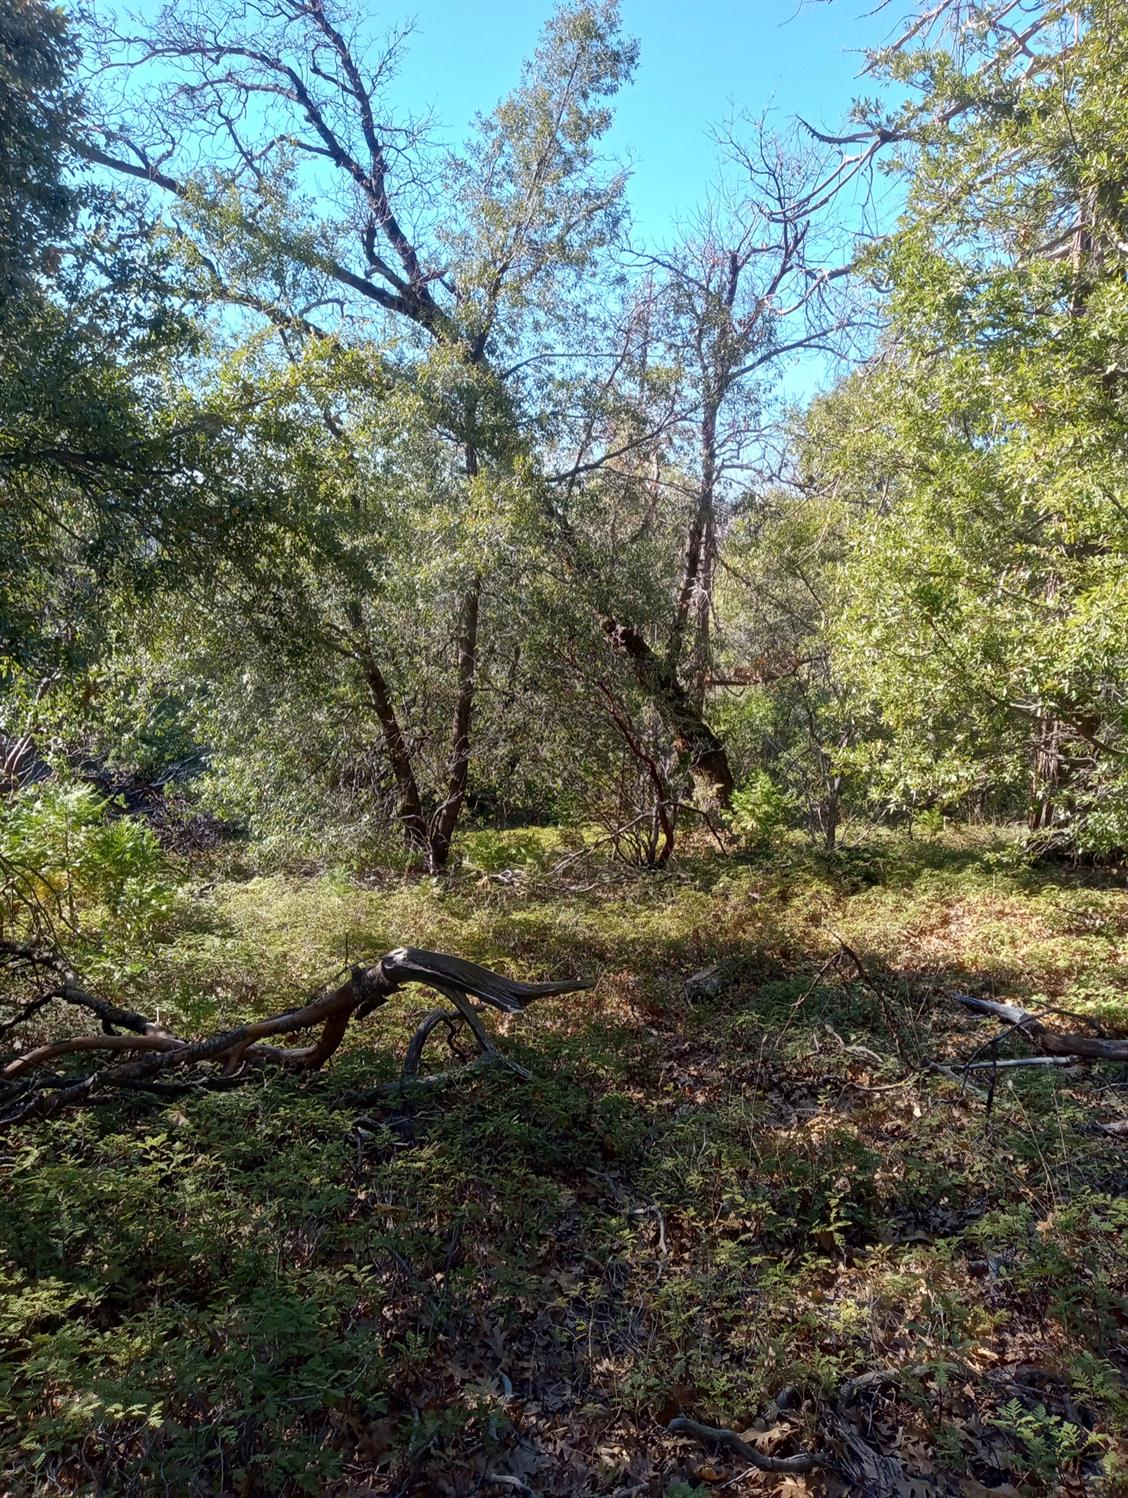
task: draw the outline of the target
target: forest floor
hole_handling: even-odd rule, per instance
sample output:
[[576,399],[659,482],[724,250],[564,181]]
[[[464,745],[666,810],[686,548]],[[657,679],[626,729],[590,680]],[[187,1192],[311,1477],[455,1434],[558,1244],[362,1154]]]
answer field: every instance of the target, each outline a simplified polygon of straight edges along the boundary
[[[196,869],[166,938],[118,990],[198,1031],[288,1006],[342,965],[406,943],[449,951],[524,978],[592,976],[592,992],[547,1001],[497,1026],[499,1042],[533,1077],[493,1069],[358,1109],[347,1094],[391,1078],[428,995],[408,991],[361,1024],[324,1074],[166,1102],[134,1102],[22,1127],[0,1146],[0,1491],[10,1494],[251,1495],[701,1495],[1127,1493],[1128,1139],[1097,1128],[1128,1116],[1128,1068],[1111,1065],[1017,1069],[974,1076],[975,1093],[926,1065],[960,1062],[998,1031],[953,1002],[954,991],[1072,1010],[1128,1032],[1128,893],[1123,880],[1071,868],[1024,868],[1004,835],[875,840],[829,864],[792,845],[769,857],[695,856],[651,877],[582,859],[555,883],[537,869],[535,834],[492,835],[490,864],[529,860],[509,883],[471,869],[447,881],[227,875]],[[820,1450],[828,1462],[807,1474],[771,1475],[665,1428],[680,1415],[738,1431],[764,1455]],[[718,962],[704,995],[685,980]],[[451,1064],[437,1035],[427,1064]]]

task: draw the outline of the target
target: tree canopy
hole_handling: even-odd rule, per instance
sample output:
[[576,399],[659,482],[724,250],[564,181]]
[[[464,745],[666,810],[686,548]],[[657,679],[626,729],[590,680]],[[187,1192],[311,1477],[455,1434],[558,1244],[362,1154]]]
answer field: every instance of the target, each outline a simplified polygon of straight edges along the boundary
[[[1122,843],[1121,582],[1124,30],[1116,6],[1032,7],[1022,29],[1004,10],[950,3],[922,13],[868,63],[879,89],[838,137],[797,122],[787,138],[748,115],[718,127],[716,178],[670,244],[640,244],[630,224],[628,175],[601,147],[638,53],[610,3],[561,7],[510,94],[452,151],[390,100],[406,31],[378,41],[345,9],[313,0],[278,0],[265,8],[169,6],[140,31],[112,8],[80,25],[28,0],[5,14],[5,327],[2,466],[10,569],[4,584],[7,738],[29,751],[110,755],[134,741],[127,704],[159,700],[174,743],[208,747],[208,794],[230,814],[283,832],[288,817],[371,847],[386,833],[435,870],[447,864],[464,817],[595,814],[612,828],[650,826],[640,857],[666,862],[687,819],[723,837],[763,792],[832,845],[843,817],[1020,814],[1053,843],[1113,853]],[[877,171],[899,183],[900,215],[876,236],[862,232],[848,194]],[[833,387],[798,411],[781,399],[781,377],[795,355],[829,361]]]

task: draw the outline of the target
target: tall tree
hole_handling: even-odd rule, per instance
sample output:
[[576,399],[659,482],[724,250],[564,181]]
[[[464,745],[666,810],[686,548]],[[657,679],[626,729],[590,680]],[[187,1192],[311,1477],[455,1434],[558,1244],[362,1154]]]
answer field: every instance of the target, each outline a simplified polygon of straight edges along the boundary
[[[828,489],[858,506],[841,640],[858,687],[881,710],[886,744],[878,759],[898,793],[953,799],[988,782],[1018,790],[1024,778],[1031,827],[1058,830],[1087,846],[1122,846],[1128,831],[1123,812],[1125,635],[1126,347],[1124,176],[1128,159],[1127,31],[1120,7],[1099,2],[1071,15],[1054,4],[1030,8],[1020,29],[1003,7],[979,10],[976,28],[961,28],[953,44],[896,51],[877,61],[899,80],[916,79],[923,92],[895,126],[909,175],[906,212],[900,228],[874,257],[874,276],[889,290],[890,337],[875,367],[831,399],[839,415],[812,423],[811,469]],[[829,447],[821,436],[833,431],[846,438]]]
[[204,435],[198,416],[183,407],[175,420],[160,390],[170,359],[191,344],[191,330],[168,295],[145,222],[114,212],[103,196],[78,178],[67,141],[82,119],[73,76],[77,52],[60,10],[36,0],[16,0],[0,14],[0,710],[7,747],[0,759],[0,771],[10,780],[30,745],[27,707],[38,717],[66,667],[80,657],[105,616],[104,602],[112,574],[145,551],[154,559],[165,536],[185,535],[185,505],[166,505],[168,473],[191,460]]
[[[614,442],[593,423],[589,436],[624,451],[600,463],[583,447],[568,475],[601,467],[597,488],[606,506],[623,517],[618,531],[635,524],[629,561],[617,545],[601,561],[608,575],[625,579],[621,597],[606,588],[600,608],[604,632],[629,667],[644,698],[660,709],[676,748],[705,797],[728,806],[735,780],[725,742],[711,724],[710,691],[718,652],[713,629],[717,569],[730,523],[771,477],[779,425],[778,390],[782,369],[802,352],[838,353],[855,321],[843,288],[847,267],[825,221],[806,207],[796,209],[823,168],[822,155],[772,136],[760,121],[720,135],[718,176],[694,222],[668,251],[637,254],[643,276],[612,373],[615,398],[603,400],[602,420],[617,435]],[[634,583],[641,555],[639,521],[648,537],[646,552],[658,595],[644,604]],[[678,555],[654,556],[659,535]]]
[[[634,48],[619,38],[614,5],[578,5],[558,12],[515,92],[485,121],[467,154],[455,159],[430,148],[419,123],[390,117],[385,92],[403,37],[375,50],[341,12],[322,0],[275,0],[249,17],[242,7],[168,8],[148,35],[127,38],[107,29],[101,42],[131,58],[123,97],[103,102],[103,134],[80,144],[90,161],[160,190],[177,204],[176,225],[211,294],[259,314],[294,341],[326,332],[343,341],[393,336],[401,341],[391,363],[428,409],[433,428],[460,456],[465,513],[488,504],[526,460],[524,398],[596,259],[617,225],[623,177],[602,171],[596,147],[610,120],[606,103],[632,69]],[[404,833],[436,868],[444,862],[467,791],[484,600],[490,579],[470,564],[448,605],[451,665],[455,686],[445,782],[430,794],[421,786],[400,718],[405,683],[394,684],[375,647],[363,597],[347,607],[348,634],[397,780]],[[327,405],[323,417],[341,442],[350,442],[347,408]]]

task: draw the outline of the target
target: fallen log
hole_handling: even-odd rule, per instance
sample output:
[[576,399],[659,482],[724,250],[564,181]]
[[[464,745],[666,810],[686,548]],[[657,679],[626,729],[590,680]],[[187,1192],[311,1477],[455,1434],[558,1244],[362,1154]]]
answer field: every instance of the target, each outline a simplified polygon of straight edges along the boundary
[[[101,1033],[75,1035],[45,1043],[13,1058],[0,1071],[0,1128],[105,1098],[106,1092],[158,1086],[156,1078],[175,1070],[211,1065],[220,1068],[209,1080],[233,1083],[268,1063],[303,1071],[318,1071],[338,1049],[352,1021],[365,1018],[408,984],[424,984],[446,997],[470,1030],[482,1057],[500,1059],[472,1001],[509,1013],[518,1013],[538,998],[583,991],[592,985],[583,979],[535,983],[519,982],[458,957],[411,947],[396,948],[372,966],[353,966],[342,982],[299,1007],[200,1039],[186,1040],[141,1015],[121,1009],[88,992],[61,955],[0,942],[0,968],[40,975],[48,986],[0,1030],[2,1035],[39,1013],[55,998],[87,1011],[101,1022]],[[85,1075],[64,1077],[40,1072],[48,1061],[92,1051],[128,1056]],[[441,1015],[429,1013],[408,1047],[405,1076],[416,1076],[424,1046]],[[299,1046],[269,1044],[270,1039],[319,1030],[313,1042]]]
[[1062,1031],[1049,1027],[1043,1022],[1045,1017],[1065,1012],[1055,1009],[1035,1013],[1010,1004],[957,993],[952,996],[967,1010],[998,1019],[1009,1028],[1020,1031],[1037,1047],[1050,1056],[1112,1061],[1128,1061],[1128,1039],[1116,1039],[1099,1034],[1083,1034]]

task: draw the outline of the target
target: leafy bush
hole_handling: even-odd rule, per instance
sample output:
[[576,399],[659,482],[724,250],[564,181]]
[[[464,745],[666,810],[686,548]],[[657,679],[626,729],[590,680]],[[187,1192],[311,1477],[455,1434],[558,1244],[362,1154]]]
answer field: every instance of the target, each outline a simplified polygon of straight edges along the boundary
[[7,935],[32,935],[61,926],[74,936],[108,924],[123,943],[142,943],[150,938],[173,911],[176,878],[151,829],[130,817],[111,817],[109,804],[85,786],[52,782],[28,787],[0,804],[0,931]]
[[525,827],[518,829],[473,828],[465,830],[459,842],[464,860],[468,868],[487,873],[496,873],[510,869],[545,870],[559,854],[566,838],[561,829],[553,827]]
[[755,773],[733,794],[731,820],[734,829],[755,844],[766,844],[778,832],[788,825],[797,810],[794,798],[775,783],[767,771],[761,770]]
[[942,836],[945,828],[945,818],[943,813],[939,808],[931,807],[918,812],[914,817],[912,823],[913,834],[924,840],[934,840]]

